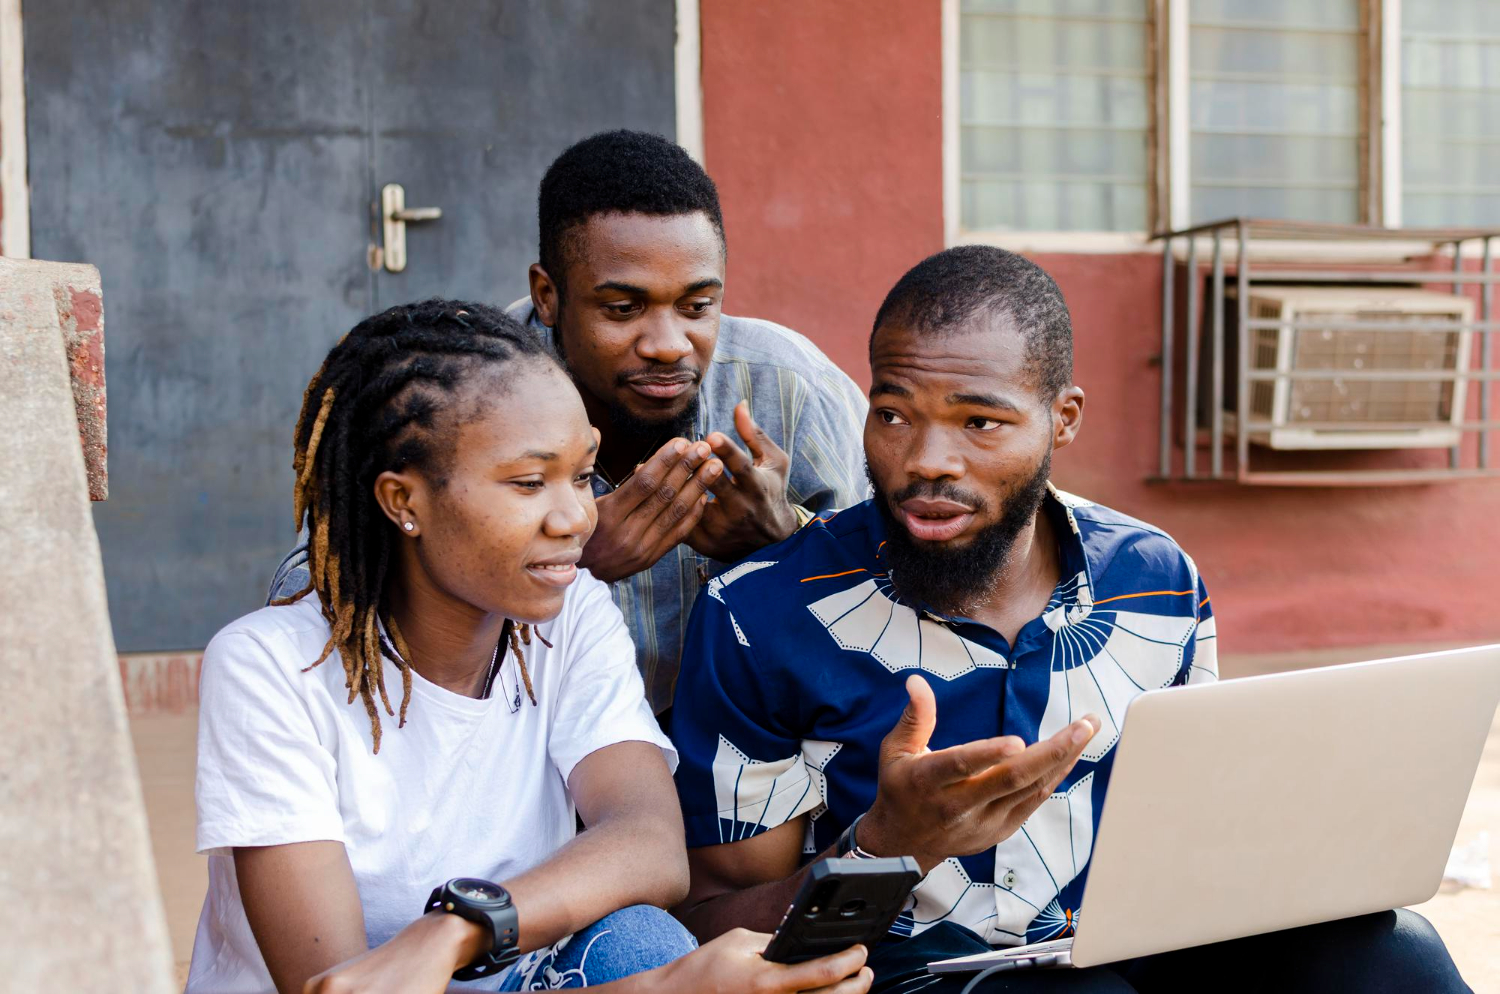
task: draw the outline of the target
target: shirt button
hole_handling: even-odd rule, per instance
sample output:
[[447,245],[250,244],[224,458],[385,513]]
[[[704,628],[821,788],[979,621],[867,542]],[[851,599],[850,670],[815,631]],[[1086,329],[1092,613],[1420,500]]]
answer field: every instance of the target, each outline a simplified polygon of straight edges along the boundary
[[1013,889],[1017,881],[1015,870],[1007,870],[1001,880],[1002,886],[1007,889]]

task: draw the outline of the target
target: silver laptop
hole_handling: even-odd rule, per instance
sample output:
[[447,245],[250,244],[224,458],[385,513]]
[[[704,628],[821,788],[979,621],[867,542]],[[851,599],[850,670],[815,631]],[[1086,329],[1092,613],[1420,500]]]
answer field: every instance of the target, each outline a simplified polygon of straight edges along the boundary
[[930,963],[932,974],[1052,966],[1084,967],[1420,903],[1437,891],[1500,696],[1500,644],[1148,692],[1129,704],[1095,843],[1075,937]]

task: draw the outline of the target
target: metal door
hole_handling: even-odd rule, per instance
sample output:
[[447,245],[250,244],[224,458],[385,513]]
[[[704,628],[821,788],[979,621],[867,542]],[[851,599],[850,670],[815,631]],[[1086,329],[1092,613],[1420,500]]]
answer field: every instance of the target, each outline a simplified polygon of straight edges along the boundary
[[[672,0],[570,0],[542,3],[489,0],[258,0],[253,4],[175,0],[48,0],[23,9],[33,256],[94,263],[102,272],[106,304],[111,496],[96,511],[116,641],[122,652],[202,647],[219,627],[260,603],[272,569],[292,540],[290,439],[304,384],[338,335],[376,308],[433,294],[507,302],[525,292],[525,267],[535,256],[535,189],[546,163],[571,140],[608,126],[673,133]],[[407,268],[396,274],[380,265],[379,190],[389,182],[404,185],[408,205],[441,207],[442,219],[408,227]]]
[[433,295],[510,302],[527,293],[526,268],[536,260],[536,190],[545,168],[567,144],[603,129],[630,127],[672,136],[675,126],[673,59],[674,7],[672,0],[573,0],[545,3],[370,0],[371,59],[386,70],[372,89],[375,184],[401,183],[408,207],[438,207],[443,218],[407,227],[407,267],[398,275],[383,270],[377,284],[380,307]]

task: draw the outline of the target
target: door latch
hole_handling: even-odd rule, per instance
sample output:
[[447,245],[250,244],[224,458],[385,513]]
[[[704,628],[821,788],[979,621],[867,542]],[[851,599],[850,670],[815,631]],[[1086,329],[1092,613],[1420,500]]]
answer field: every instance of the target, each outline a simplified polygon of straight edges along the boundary
[[437,220],[442,217],[442,209],[435,207],[409,208],[405,207],[405,193],[403,185],[392,183],[384,186],[381,192],[383,239],[384,245],[382,255],[385,269],[394,273],[404,271],[407,262],[406,241],[406,224]]

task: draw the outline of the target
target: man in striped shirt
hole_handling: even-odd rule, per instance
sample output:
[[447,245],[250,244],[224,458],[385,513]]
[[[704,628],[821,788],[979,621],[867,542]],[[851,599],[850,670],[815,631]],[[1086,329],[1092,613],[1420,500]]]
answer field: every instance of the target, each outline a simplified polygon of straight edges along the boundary
[[[713,182],[682,148],[659,136],[617,130],[592,136],[565,150],[547,170],[539,190],[539,261],[530,268],[530,297],[511,305],[510,313],[547,340],[562,358],[602,439],[593,486],[600,518],[580,564],[608,583],[632,637],[650,702],[659,714],[671,706],[686,621],[699,588],[726,565],[785,537],[819,514],[862,501],[866,491],[861,435],[867,404],[855,383],[804,336],[769,321],[725,315],[726,249],[720,204]],[[297,549],[283,563],[271,588],[275,597],[306,586],[305,550]]]
[[569,148],[548,169],[539,191],[540,260],[530,270],[531,295],[511,312],[549,338],[565,362],[602,437],[595,486],[600,521],[580,563],[609,584],[631,632],[650,700],[659,713],[670,705],[686,621],[700,585],[730,563],[785,537],[819,513],[856,503],[865,495],[861,434],[867,405],[857,386],[806,338],[773,322],[723,315],[727,252],[718,194],[710,177],[679,146],[657,136],[616,130],[593,136]]

